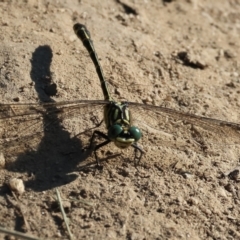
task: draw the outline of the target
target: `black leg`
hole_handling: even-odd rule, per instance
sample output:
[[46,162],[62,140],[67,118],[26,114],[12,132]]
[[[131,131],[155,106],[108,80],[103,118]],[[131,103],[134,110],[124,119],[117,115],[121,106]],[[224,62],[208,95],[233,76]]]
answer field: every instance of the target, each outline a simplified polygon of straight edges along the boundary
[[[138,143],[134,143],[131,145],[134,149],[135,157],[134,158],[134,162],[136,168],[137,164],[138,166],[140,162],[143,154],[145,152],[136,144]],[[137,156],[137,152],[139,151],[140,152],[140,156]]]
[[93,120],[96,126],[94,128],[98,127],[103,123],[103,119],[99,122],[96,116],[94,116],[91,118],[92,122]]
[[96,161],[98,166],[100,166],[100,163],[98,158],[97,153],[96,151],[100,148],[110,143],[111,141],[107,136],[107,135],[97,130],[95,130],[92,135],[90,142],[90,148],[92,147],[94,139],[95,139],[96,135],[100,136],[105,139],[107,140],[99,144],[94,147],[94,153]]
[[96,135],[97,135],[107,140],[109,140],[109,139],[106,134],[102,133],[101,131],[95,130],[92,135],[91,139],[90,140],[90,147],[92,147],[94,139],[95,139]]

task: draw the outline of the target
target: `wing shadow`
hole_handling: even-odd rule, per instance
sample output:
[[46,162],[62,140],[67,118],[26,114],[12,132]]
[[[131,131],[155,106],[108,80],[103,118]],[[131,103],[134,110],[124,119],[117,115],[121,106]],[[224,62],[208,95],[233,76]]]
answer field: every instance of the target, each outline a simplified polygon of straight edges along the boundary
[[[52,124],[46,129],[43,129],[44,133],[39,145],[38,145],[37,150],[30,150],[19,155],[16,160],[8,165],[7,168],[9,171],[26,173],[23,177],[26,187],[34,190],[35,191],[41,191],[51,189],[74,181],[78,175],[72,172],[77,171],[77,165],[86,159],[87,155],[82,153],[82,142],[77,138],[71,138],[70,133],[62,128],[61,121],[56,114],[51,116],[51,120]],[[33,52],[31,62],[32,67],[30,74],[32,80],[35,85],[35,89],[38,95],[40,102],[55,102],[51,97],[57,93],[57,86],[53,81],[50,69],[53,55],[50,46],[44,45],[46,46],[40,46]],[[44,113],[43,120],[43,124],[48,125],[49,117]]]

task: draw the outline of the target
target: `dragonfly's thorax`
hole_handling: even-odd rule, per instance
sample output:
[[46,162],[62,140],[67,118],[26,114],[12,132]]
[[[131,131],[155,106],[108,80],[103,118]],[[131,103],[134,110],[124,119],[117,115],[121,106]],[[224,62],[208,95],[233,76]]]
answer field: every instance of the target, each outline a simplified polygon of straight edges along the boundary
[[115,102],[113,101],[111,102],[105,106],[104,111],[104,118],[107,130],[109,127],[115,124],[119,124],[125,126],[125,127],[129,127],[131,124],[131,114],[127,103],[125,102]]
[[117,147],[122,148],[126,148],[133,144],[133,143],[138,141],[141,137],[141,133],[139,129],[131,125],[132,122],[131,115],[127,102],[113,102],[114,101],[111,102],[105,106],[104,111],[104,118],[106,126],[108,130],[108,135],[109,139],[113,141]]

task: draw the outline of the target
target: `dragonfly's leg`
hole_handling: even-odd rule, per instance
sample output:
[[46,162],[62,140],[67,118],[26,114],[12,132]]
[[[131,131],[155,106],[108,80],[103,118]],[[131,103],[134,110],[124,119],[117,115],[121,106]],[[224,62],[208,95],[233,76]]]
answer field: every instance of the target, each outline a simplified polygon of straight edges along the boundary
[[103,119],[99,122],[98,118],[95,116],[93,116],[91,120],[93,121],[96,126],[94,127],[98,127],[103,123]]
[[94,139],[95,139],[96,135],[97,135],[107,140],[99,144],[94,147],[94,153],[96,161],[98,166],[100,165],[99,160],[97,154],[96,150],[97,151],[100,148],[106,145],[111,142],[107,136],[107,135],[97,130],[96,129],[93,133],[93,134],[90,141],[90,148],[92,147]]
[[98,166],[100,166],[100,163],[98,158],[97,153],[96,151],[100,148],[110,143],[112,141],[109,140],[108,140],[104,141],[104,142],[97,145],[94,149],[95,158]]
[[[138,143],[134,143],[131,145],[134,149],[135,157],[134,158],[134,162],[135,166],[139,165],[140,162],[143,154],[145,152],[136,144]],[[140,156],[137,156],[138,150],[140,152]]]
[[90,147],[94,146],[93,145],[94,140],[96,136],[97,135],[105,139],[110,141],[106,134],[102,133],[101,131],[95,130],[92,135],[92,136],[90,140]]

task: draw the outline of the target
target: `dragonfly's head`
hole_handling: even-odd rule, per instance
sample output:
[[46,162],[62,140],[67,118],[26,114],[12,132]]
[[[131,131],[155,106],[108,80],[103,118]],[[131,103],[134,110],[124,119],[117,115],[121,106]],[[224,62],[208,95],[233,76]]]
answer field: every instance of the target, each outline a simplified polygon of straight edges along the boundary
[[126,148],[133,144],[132,143],[136,142],[140,139],[142,135],[141,131],[137,127],[133,126],[127,127],[123,127],[122,125],[118,124],[113,124],[108,130],[108,136],[110,140],[114,142],[117,147],[122,148]]

